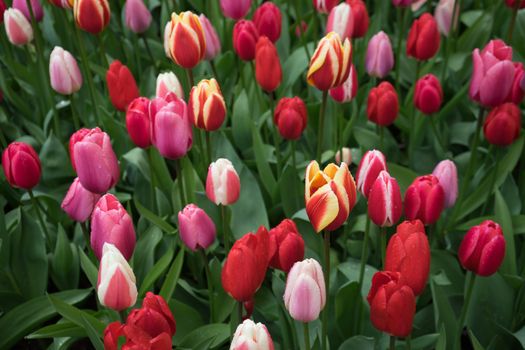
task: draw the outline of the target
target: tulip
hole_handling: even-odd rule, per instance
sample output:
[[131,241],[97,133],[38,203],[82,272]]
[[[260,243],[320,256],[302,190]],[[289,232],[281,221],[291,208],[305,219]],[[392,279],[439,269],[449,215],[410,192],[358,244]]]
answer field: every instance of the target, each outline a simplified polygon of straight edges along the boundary
[[118,320],[107,325],[103,332],[104,346],[104,350],[118,350],[119,337],[123,334],[123,330],[124,326]]
[[4,13],[7,9],[7,5],[4,2],[4,0],[0,0],[0,24],[3,23],[4,19]]
[[353,37],[352,32],[354,24],[350,5],[344,2],[342,2],[331,10],[327,21],[326,28],[326,33],[334,32],[338,34],[342,40]]
[[373,185],[370,190],[368,200],[368,214],[370,218],[377,226],[384,227],[390,227],[399,221],[402,213],[402,201],[400,188],[395,178],[390,176],[387,171],[383,170],[377,177]]
[[209,167],[206,182],[206,194],[209,200],[216,204],[229,205],[233,204],[238,200],[240,192],[240,179],[231,162],[228,159],[220,158],[211,163]]
[[247,319],[243,321],[243,323],[239,324],[235,332],[230,346],[230,350],[273,350],[274,348],[272,338],[265,325],[261,323],[254,323],[251,319]]
[[113,244],[108,243],[103,246],[103,254],[99,269],[97,287],[98,298],[101,304],[109,308],[120,311],[130,307],[135,304],[137,296],[136,280],[133,271],[126,260],[121,253]]
[[398,96],[396,91],[392,84],[384,80],[379,86],[371,89],[367,101],[367,116],[369,120],[381,126],[387,126],[392,124],[398,116],[399,108]]
[[263,282],[269,262],[269,238],[268,231],[261,225],[256,234],[248,233],[235,242],[228,255],[222,269],[221,277],[222,285],[225,291],[236,300],[240,302],[250,301]]
[[220,6],[223,13],[226,17],[236,20],[243,18],[248,12],[251,6],[251,0],[220,0]]
[[239,20],[235,25],[233,31],[233,46],[237,54],[242,60],[247,61],[252,61],[255,57],[256,45],[258,41],[259,35],[257,28],[253,22],[248,20]]
[[151,23],[152,17],[150,12],[142,0],[127,0],[124,5],[125,17],[125,22],[127,27],[136,34],[140,34],[145,32],[149,27]]
[[326,298],[325,281],[322,269],[318,262],[313,259],[307,259],[294,264],[287,277],[284,298],[285,306],[293,319],[303,322],[310,322],[316,320],[319,316],[320,312],[324,307],[326,303]]
[[323,91],[327,91],[331,88],[339,86],[347,79],[350,72],[352,53],[352,47],[349,40],[345,39],[343,44],[338,34],[331,32],[321,39],[310,61],[309,67],[307,75],[307,80],[309,84]]
[[512,48],[508,46],[501,40],[491,40],[481,52],[477,48],[473,52],[473,71],[469,91],[469,95],[471,99],[487,107],[495,107],[503,103],[512,90],[515,72],[515,67],[511,61],[512,57]]
[[106,74],[106,79],[111,102],[116,109],[120,111],[125,111],[130,102],[139,96],[139,91],[135,80],[130,70],[118,60],[114,60],[111,64]]
[[100,198],[100,195],[89,191],[84,188],[77,177],[71,185],[65,197],[62,202],[61,207],[69,216],[72,219],[79,222],[85,222],[90,217],[95,205]]
[[454,25],[454,29],[457,28],[459,17],[459,13],[460,9],[458,3],[456,6],[455,18],[452,21],[452,17],[454,10],[454,4],[457,2],[454,0],[440,0],[438,4],[435,9],[434,16],[436,20],[439,30],[444,36],[448,36],[451,29],[452,23],[453,21]]
[[432,175],[418,176],[408,188],[405,194],[404,202],[405,206],[405,215],[408,220],[420,219],[426,226],[435,223],[438,219],[444,207],[445,194],[443,188],[440,184],[438,178]]
[[91,217],[91,246],[97,258],[100,260],[103,254],[103,248],[106,243],[110,243],[115,246],[123,255],[128,261],[131,257],[135,247],[136,237],[133,223],[131,218],[125,209],[115,196],[111,194],[106,194],[99,199],[94,208]]
[[329,92],[331,97],[337,102],[342,103],[347,103],[352,101],[356,97],[358,88],[357,73],[354,65],[351,63],[349,76],[343,84],[337,87],[331,88]]
[[189,108],[189,116],[194,125],[198,128],[208,131],[214,131],[218,129],[224,121],[226,113],[226,105],[219,86],[216,80],[212,78],[213,79],[200,81],[197,86],[193,87],[191,90],[188,104]]
[[505,255],[506,245],[505,239],[500,225],[495,222],[487,219],[480,224],[471,228],[466,234],[458,250],[458,256],[462,266],[467,270],[471,271],[480,276],[489,276],[495,273],[499,268],[503,261]]
[[102,194],[106,192],[118,182],[120,175],[120,171],[117,159],[111,145],[109,135],[97,128],[93,129],[81,129],[71,136],[69,145],[71,160],[73,167],[76,171],[82,186],[91,192]]
[[406,7],[411,5],[417,1],[418,0],[392,0],[392,4],[395,6],[400,7]]
[[516,7],[516,3],[517,1],[519,2],[518,9],[522,9],[525,8],[525,0],[505,0],[505,2],[506,6],[512,9],[513,9]]
[[3,151],[2,158],[2,166],[6,179],[11,186],[29,190],[36,186],[39,182],[41,174],[41,164],[38,156],[33,147],[28,144],[21,142],[13,142]]
[[365,63],[366,69],[369,75],[380,78],[385,78],[392,69],[394,65],[394,57],[390,39],[382,30],[370,39],[367,50]]
[[92,34],[98,34],[104,30],[109,23],[111,14],[110,8],[108,0],[74,0],[74,16],[76,23],[79,28]]
[[342,151],[343,156],[341,160],[341,150],[336,151],[335,160],[338,165],[340,165],[342,161],[348,165],[350,165],[352,162],[352,156],[350,148],[344,147],[343,146]]
[[306,211],[314,230],[318,233],[324,230],[333,231],[340,227],[346,220],[356,201],[356,190],[355,183],[346,163],[342,163],[340,166],[331,163],[321,171],[317,161],[311,161],[306,170],[305,181],[305,191]]
[[33,40],[33,30],[30,22],[26,18],[20,10],[12,8],[9,8],[4,12],[3,17],[5,24],[6,35],[9,40],[13,45],[21,46],[27,44]]
[[206,48],[205,33],[198,16],[188,10],[179,14],[173,13],[171,16],[171,24],[168,28],[168,45],[170,57],[176,64],[184,68],[189,69],[193,68],[203,59],[206,52]]
[[274,268],[282,270],[286,273],[288,273],[294,264],[299,261],[303,260],[305,247],[304,241],[297,229],[297,227],[293,220],[285,219],[278,225],[269,231],[269,242],[270,266]]
[[372,279],[372,284],[367,299],[370,306],[370,317],[373,325],[379,330],[398,337],[407,337],[411,333],[416,306],[414,293],[410,287],[402,283],[402,278],[399,272],[384,271],[386,272],[376,272]]
[[295,140],[299,139],[307,124],[308,119],[306,106],[304,102],[301,98],[297,97],[289,98],[284,96],[278,103],[274,113],[274,122],[278,129],[280,134],[284,139],[291,140]]
[[505,102],[511,102],[518,105],[520,104],[524,97],[524,91],[521,87],[521,83],[525,77],[525,73],[523,65],[520,61],[519,63],[514,63],[515,71],[512,87],[511,88],[509,94],[505,100]]
[[414,95],[414,103],[415,107],[423,113],[427,115],[435,113],[439,111],[443,98],[443,93],[440,82],[437,77],[432,74],[427,74],[418,80],[416,84]]
[[506,146],[510,145],[519,137],[521,128],[521,113],[519,108],[517,105],[510,103],[505,103],[493,109],[488,115],[484,122],[483,130],[485,137],[489,143],[499,146]]
[[55,6],[62,8],[68,9],[72,9],[74,5],[74,0],[49,0],[49,2]]
[[179,99],[184,99],[184,92],[182,86],[174,72],[166,72],[164,73],[160,73],[157,78],[156,83],[156,97],[166,98],[169,93],[175,94]]
[[195,251],[198,249],[206,249],[214,242],[216,235],[216,228],[211,218],[206,213],[206,212],[194,204],[188,204],[183,210],[178,213],[179,229],[181,239],[190,250]]
[[185,102],[181,99],[175,99],[174,101],[168,102],[161,98],[157,98],[152,101],[152,107],[150,104],[151,132],[151,136],[152,142],[159,151],[162,156],[169,159],[178,159],[184,156],[191,149],[192,143],[192,128],[190,119],[188,115],[187,106]]
[[359,164],[356,175],[357,186],[357,190],[366,198],[368,198],[371,189],[380,173],[387,170],[386,159],[384,155],[380,151],[376,150],[370,150],[365,153],[362,158]]
[[253,16],[253,21],[260,35],[268,37],[271,41],[275,43],[279,38],[281,34],[281,21],[282,23],[281,13],[278,6],[270,1],[264,3],[258,7]]
[[199,15],[199,19],[204,30],[206,46],[205,56],[205,60],[212,61],[221,51],[221,43],[217,33],[211,22],[209,20],[204,14]]
[[81,73],[76,60],[69,52],[58,46],[56,46],[51,53],[50,58],[49,70],[51,85],[52,88],[57,92],[64,95],[70,95],[76,92],[81,88],[83,80]]
[[345,0],[351,7],[351,12],[353,23],[352,34],[352,38],[361,38],[365,36],[368,30],[369,24],[369,17],[366,5],[363,0]]
[[263,90],[270,93],[278,88],[282,80],[282,73],[281,66],[277,50],[276,48],[267,36],[260,36],[256,45],[255,66],[255,70],[256,80]]
[[313,0],[313,5],[317,12],[322,13],[328,13],[338,4],[339,0]]
[[128,133],[132,141],[140,148],[146,148],[151,145],[149,109],[150,101],[146,98],[142,97],[138,97],[131,102],[126,112],[126,125]]
[[[21,11],[29,22],[31,22],[31,12],[28,7],[27,0],[13,0],[12,7]],[[42,6],[38,0],[30,0],[30,3],[35,20],[38,22],[42,21],[44,13]]]
[[456,166],[454,162],[450,160],[443,160],[435,167],[432,173],[438,180],[444,191],[445,196],[445,200],[444,204],[445,208],[450,208],[455,204],[458,194],[458,184],[457,171]]
[[440,44],[440,36],[435,19],[430,13],[424,13],[422,16],[414,21],[410,30],[407,42],[407,55],[415,58],[419,60],[427,60],[433,57],[438,52]]
[[170,36],[172,28],[172,22],[171,20],[166,23],[166,24],[164,28],[163,37],[163,46],[165,54],[167,58],[171,59],[170,48]]

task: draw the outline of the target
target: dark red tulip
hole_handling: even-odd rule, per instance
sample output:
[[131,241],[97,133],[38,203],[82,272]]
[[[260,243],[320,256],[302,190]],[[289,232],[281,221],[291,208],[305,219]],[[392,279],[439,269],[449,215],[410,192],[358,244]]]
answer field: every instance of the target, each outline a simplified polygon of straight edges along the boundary
[[423,113],[429,115],[438,112],[441,106],[443,98],[443,93],[440,82],[437,77],[432,74],[427,74],[418,80],[416,84],[414,95],[414,103],[415,107]]
[[2,165],[5,176],[11,186],[29,190],[36,186],[39,182],[41,174],[41,165],[39,157],[33,148],[28,144],[21,142],[12,142],[4,151],[2,155]]
[[281,34],[281,26],[282,18],[281,13],[279,7],[272,2],[271,1],[267,1],[257,8],[253,16],[253,21],[257,28],[260,35],[267,36],[271,41],[275,43],[279,38]]
[[287,274],[295,262],[303,260],[305,247],[304,241],[297,229],[297,227],[293,220],[285,219],[277,226],[269,231],[270,266],[282,270]]
[[367,101],[367,116],[369,120],[381,126],[387,126],[393,123],[398,116],[399,108],[398,96],[396,91],[392,84],[386,81],[384,81],[378,86],[371,89]]
[[408,220],[420,219],[425,225],[434,224],[438,219],[444,207],[444,191],[437,178],[432,175],[424,175],[416,178],[406,191],[404,200],[405,210],[405,215]]
[[297,97],[290,98],[284,97],[279,102],[274,113],[274,121],[278,128],[280,134],[284,139],[291,140],[299,139],[307,124],[307,109],[305,104],[301,98]]
[[139,91],[135,80],[130,70],[118,60],[114,60],[111,64],[106,74],[106,78],[111,102],[116,109],[120,111],[125,111],[130,102],[139,96]]
[[419,60],[427,60],[433,57],[438,52],[440,44],[440,35],[438,29],[437,23],[432,15],[428,13],[424,13],[421,17],[415,20],[409,32],[409,35],[407,41],[407,55],[415,58]]
[[506,6],[511,8],[514,9],[517,4],[517,2],[519,3],[518,8],[519,9],[525,8],[525,0],[505,0],[505,2]]
[[133,100],[130,104],[126,112],[126,126],[131,139],[139,148],[146,148],[151,146],[149,108],[150,100],[144,97],[140,97]]
[[281,65],[277,50],[273,43],[265,36],[260,36],[256,45],[255,66],[255,70],[256,80],[263,90],[267,92],[272,92],[278,88],[282,80],[282,72]]
[[257,28],[253,22],[248,20],[239,20],[235,25],[233,31],[233,46],[237,54],[242,60],[246,61],[250,61],[254,59],[256,50],[256,45],[258,41],[259,35]]
[[490,112],[485,120],[483,129],[485,137],[489,143],[499,146],[507,146],[511,144],[519,137],[521,128],[521,112],[518,106],[512,103],[505,103],[495,108]]

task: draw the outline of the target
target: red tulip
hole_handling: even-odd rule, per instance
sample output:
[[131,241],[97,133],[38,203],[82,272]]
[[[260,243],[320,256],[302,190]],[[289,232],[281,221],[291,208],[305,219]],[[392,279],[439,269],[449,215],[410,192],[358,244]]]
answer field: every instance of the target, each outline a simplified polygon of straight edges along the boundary
[[255,58],[256,50],[256,45],[258,41],[259,35],[257,28],[253,22],[248,20],[239,20],[235,25],[233,31],[233,46],[237,54],[242,60],[246,61],[250,61]]
[[405,206],[405,215],[408,220],[420,219],[425,225],[434,224],[438,219],[444,207],[444,201],[445,197],[443,189],[436,177],[432,175],[424,175],[416,178],[406,191],[404,200]]
[[41,165],[39,157],[33,148],[28,144],[21,142],[12,142],[4,151],[2,155],[2,166],[6,179],[11,186],[29,190],[36,186],[39,182],[41,174]]
[[347,103],[352,101],[356,97],[357,93],[358,85],[357,74],[355,66],[352,63],[350,67],[350,72],[348,77],[345,82],[342,83],[342,85],[332,88],[329,91],[330,96],[337,102],[342,103]]
[[398,116],[399,108],[398,96],[394,86],[385,80],[376,87],[371,89],[367,101],[367,116],[369,120],[381,126],[387,126],[392,124]]
[[418,80],[416,84],[414,96],[414,103],[415,107],[423,113],[429,115],[438,112],[440,108],[443,98],[443,93],[440,82],[437,77],[432,74],[427,74]]
[[6,11],[7,7],[7,6],[4,1],[5,0],[0,0],[0,24],[3,23],[4,19],[4,12]]
[[282,70],[277,50],[273,43],[265,36],[261,36],[258,40],[256,47],[255,66],[256,80],[263,90],[270,93],[278,88],[282,80]]
[[433,16],[428,13],[424,13],[420,18],[415,20],[409,32],[407,43],[407,55],[415,58],[419,60],[427,60],[433,57],[438,52],[440,44],[440,36],[436,22]]
[[386,159],[384,155],[380,151],[376,150],[370,150],[365,153],[362,158],[359,164],[356,175],[357,190],[367,199],[370,191],[376,180],[378,176],[383,170],[387,170]]
[[109,23],[111,14],[109,3],[107,0],[75,0],[73,12],[76,23],[79,28],[92,34],[98,34],[104,30]]
[[313,0],[313,3],[314,7],[318,12],[323,13],[328,13],[337,5],[339,1],[337,0]]
[[272,1],[267,1],[257,8],[253,16],[253,21],[258,30],[259,34],[266,36],[274,43],[278,40],[281,34],[281,23],[282,21],[280,9]]
[[521,83],[525,75],[525,73],[522,62],[517,62],[519,63],[514,63],[515,72],[514,73],[514,79],[509,94],[506,99],[506,102],[511,102],[518,105],[520,104],[524,97],[524,91],[521,87]]
[[291,140],[298,140],[307,125],[307,109],[305,104],[301,98],[297,97],[292,98],[284,97],[278,103],[274,113],[274,121],[278,128],[280,134],[284,139]]
[[145,148],[149,147],[151,144],[149,108],[150,102],[148,98],[140,97],[133,100],[130,104],[126,114],[126,125],[128,133],[131,139],[138,147]]
[[382,227],[391,226],[398,222],[402,213],[402,200],[399,186],[395,178],[390,177],[387,171],[383,170],[378,176],[370,190],[368,198],[368,214],[371,220],[378,226]]
[[134,99],[139,97],[139,91],[135,80],[130,70],[118,60],[114,60],[111,64],[106,74],[108,89],[111,101],[115,108],[120,111],[125,111],[127,107]]
[[525,8],[525,0],[505,0],[505,2],[506,6],[512,8],[513,10],[516,6],[519,2],[518,9],[521,9]]
[[365,36],[368,30],[369,24],[369,17],[366,5],[363,0],[345,0],[351,7],[351,14],[353,21],[352,38],[361,38]]
[[495,108],[490,112],[485,120],[483,129],[485,137],[489,143],[499,146],[507,146],[511,144],[519,137],[521,129],[521,112],[518,106],[512,103],[505,103]]
[[282,270],[286,273],[290,270],[295,262],[303,260],[305,247],[304,241],[298,230],[293,220],[288,219],[284,219],[279,225],[269,231],[269,244],[270,266]]

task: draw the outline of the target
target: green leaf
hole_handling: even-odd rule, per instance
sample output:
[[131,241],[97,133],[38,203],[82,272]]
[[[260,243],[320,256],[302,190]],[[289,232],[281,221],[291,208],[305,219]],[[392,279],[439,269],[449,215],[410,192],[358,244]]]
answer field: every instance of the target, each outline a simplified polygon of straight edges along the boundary
[[468,333],[470,338],[473,346],[474,350],[484,350],[484,348],[479,342],[470,329],[469,328]]
[[165,280],[161,288],[159,295],[163,297],[167,302],[171,299],[179,278],[184,260],[184,256],[185,250],[181,249],[172,263]]
[[136,197],[134,197],[134,202],[137,209],[141,215],[153,224],[157,226],[164,231],[169,234],[173,234],[176,232],[176,228],[171,225],[166,221],[145,207],[140,203]]
[[436,325],[436,329],[439,329],[443,326],[446,332],[446,344],[454,344],[454,339],[457,329],[457,325],[456,316],[445,293],[443,291],[442,287],[436,284],[431,277],[430,282]]
[[387,163],[388,170],[392,177],[393,177],[397,180],[401,190],[403,194],[413,181],[418,175],[412,170],[403,166],[393,163]]
[[174,252],[171,247],[158,261],[149,272],[142,283],[139,292],[139,297],[144,296],[146,292],[164,272],[168,267],[173,257]]
[[198,346],[205,342],[209,342],[209,348],[216,347],[224,343],[229,339],[230,335],[230,329],[229,325],[225,324],[209,324],[196,329],[186,336],[181,342],[180,347],[186,347],[194,349],[203,348],[202,346]]
[[374,350],[375,348],[375,339],[370,337],[367,337],[362,335],[358,335],[348,339],[340,345],[339,350]]
[[58,229],[57,240],[55,250],[51,264],[52,269],[51,273],[54,281],[61,290],[73,289],[78,286],[79,276],[79,258],[76,246],[70,243],[62,226],[59,224]]
[[252,124],[252,130],[253,146],[257,168],[259,175],[259,177],[267,192],[271,197],[275,190],[277,184],[271,169],[267,158],[265,154],[264,147],[259,131]]
[[71,337],[81,338],[87,336],[85,330],[81,327],[72,322],[66,321],[59,323],[55,324],[44,327],[26,336],[26,339],[37,339],[48,338]]
[[514,239],[514,235],[512,221],[508,207],[499,190],[497,190],[495,196],[495,212],[496,220],[501,226],[505,239],[506,246],[504,259],[499,272],[514,275],[517,273],[516,255]]
[[236,97],[234,102],[231,122],[232,124],[232,130],[233,138],[237,147],[242,150],[248,149],[252,146],[252,142],[251,137],[252,137],[251,130],[253,123],[252,115],[250,108],[248,97],[245,90],[241,90],[243,91]]
[[87,256],[80,247],[78,247],[78,251],[80,259],[80,264],[83,271],[93,287],[94,288],[96,288],[97,284],[98,274],[98,269],[93,263]]

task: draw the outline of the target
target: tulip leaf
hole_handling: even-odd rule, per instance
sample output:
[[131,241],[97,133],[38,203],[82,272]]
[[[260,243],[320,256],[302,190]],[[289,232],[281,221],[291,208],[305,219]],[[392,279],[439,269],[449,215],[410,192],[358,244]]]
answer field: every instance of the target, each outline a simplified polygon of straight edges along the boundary
[[62,226],[59,224],[58,229],[57,240],[55,250],[51,264],[51,275],[58,287],[62,290],[69,289],[73,289],[77,287],[79,279],[79,258],[76,246],[70,243]]
[[468,331],[469,337],[472,343],[473,349],[476,350],[484,350],[484,348],[479,342],[471,330],[469,329]]
[[232,133],[235,144],[240,150],[245,150],[251,147],[252,143],[252,136],[251,131],[253,120],[250,111],[250,105],[246,91],[242,90],[240,94],[236,96],[231,119],[232,129]]
[[145,294],[151,287],[155,282],[164,272],[168,267],[173,257],[174,251],[170,248],[157,262],[149,272],[142,283],[139,292],[139,297],[143,297]]
[[173,261],[166,277],[160,291],[159,295],[163,297],[166,301],[170,300],[172,296],[180,276],[181,271],[184,260],[185,249],[181,249]]
[[60,337],[70,337],[81,338],[87,336],[85,330],[81,327],[72,322],[68,321],[63,322],[47,326],[46,326],[26,336],[27,339],[36,339]]
[[224,343],[229,339],[230,335],[230,329],[229,325],[225,324],[209,324],[196,329],[187,335],[181,342],[180,347],[186,347],[194,349],[203,348],[202,344],[206,343],[208,347],[205,348],[214,348],[219,346]]
[[357,335],[359,336],[354,336],[348,339],[339,346],[338,350],[374,350],[376,341],[374,338],[361,335]]
[[78,254],[80,258],[80,263],[81,267],[93,288],[96,288],[97,284],[98,274],[98,270],[97,268],[84,252],[79,246],[78,249]]
[[138,210],[140,214],[153,224],[157,226],[164,231],[169,234],[173,234],[177,231],[176,228],[171,225],[165,220],[158,216],[154,213],[145,207],[138,201],[137,197],[134,197],[134,203]]
[[504,259],[499,272],[513,275],[517,274],[516,253],[515,248],[513,227],[509,209],[500,191],[497,189],[495,196],[495,212],[496,222],[500,224],[505,238],[506,246]]
[[447,338],[446,339],[446,344],[453,344],[455,335],[457,331],[457,321],[456,316],[451,306],[448,298],[444,292],[441,286],[437,285],[430,277],[430,284],[432,296],[434,312],[435,316],[435,328],[440,329],[443,325],[445,329]]
[[[268,160],[264,150],[264,145],[261,138],[259,131],[252,124],[252,130],[253,146],[257,168],[259,175],[260,180],[269,195],[272,196],[275,190],[277,184]],[[274,150],[277,152],[279,150]]]
[[[366,311],[366,307],[363,302],[361,295],[359,283],[357,281],[347,282],[347,283],[340,287],[336,294],[335,301],[335,311],[336,324],[339,329],[339,332],[346,338],[351,335],[356,323],[359,323],[358,318],[354,315],[358,315],[358,310],[360,307]],[[364,316],[367,312],[363,312],[360,316]]]

